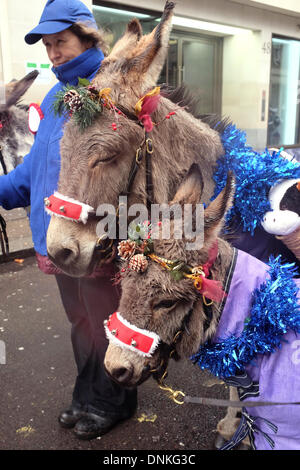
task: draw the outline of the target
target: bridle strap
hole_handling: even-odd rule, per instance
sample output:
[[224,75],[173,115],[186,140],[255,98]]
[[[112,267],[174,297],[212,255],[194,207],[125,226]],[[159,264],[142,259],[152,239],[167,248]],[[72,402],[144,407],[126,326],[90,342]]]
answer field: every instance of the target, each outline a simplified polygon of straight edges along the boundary
[[2,251],[3,255],[5,256],[8,254],[9,250],[9,245],[8,238],[6,230],[6,223],[2,215],[0,213],[0,244]]
[[152,160],[153,146],[152,141],[150,137],[149,138],[147,132],[145,136],[146,150],[146,185],[147,203],[147,207],[148,213],[150,216],[151,210],[151,205],[154,201],[154,192],[152,174]]
[[151,210],[151,205],[154,201],[153,185],[152,172],[152,162],[153,146],[152,139],[150,138],[148,133],[145,133],[145,138],[141,146],[137,149],[133,159],[128,179],[126,190],[121,193],[120,196],[127,196],[130,194],[135,177],[142,161],[144,156],[143,148],[145,147],[145,155],[146,177],[146,188],[147,200],[146,202],[149,215]]
[[130,194],[134,180],[140,165],[143,159],[143,155],[142,144],[136,151],[134,158],[133,157],[131,168],[129,174],[126,190],[121,193],[120,192],[120,196],[127,196]]
[[3,171],[3,172],[6,176],[8,174],[6,164],[5,165],[4,157],[2,153],[2,147],[0,144],[0,161]]
[[190,335],[187,324],[196,304],[198,297],[193,304],[184,318],[182,322],[181,328],[176,332],[171,343],[169,344],[162,342],[161,343],[160,347],[165,349],[166,353],[158,367],[150,370],[151,373],[154,379],[160,384],[162,380],[166,375],[169,361],[170,357],[178,361],[180,358],[177,352],[176,347],[181,339],[184,332],[188,335]]

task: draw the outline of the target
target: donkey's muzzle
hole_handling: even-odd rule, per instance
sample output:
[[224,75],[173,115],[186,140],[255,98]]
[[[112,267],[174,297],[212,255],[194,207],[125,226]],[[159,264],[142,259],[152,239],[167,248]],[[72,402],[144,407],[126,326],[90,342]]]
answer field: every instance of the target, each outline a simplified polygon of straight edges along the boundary
[[131,384],[131,380],[133,376],[133,368],[132,366],[130,367],[116,367],[112,369],[109,372],[106,367],[105,370],[106,373],[113,381],[119,385],[126,387],[130,386]]
[[58,267],[63,269],[64,267],[71,266],[76,262],[79,256],[79,248],[78,244],[74,241],[73,243],[69,243],[69,245],[65,247],[61,246],[51,247],[50,250],[48,245],[48,255],[51,261]]

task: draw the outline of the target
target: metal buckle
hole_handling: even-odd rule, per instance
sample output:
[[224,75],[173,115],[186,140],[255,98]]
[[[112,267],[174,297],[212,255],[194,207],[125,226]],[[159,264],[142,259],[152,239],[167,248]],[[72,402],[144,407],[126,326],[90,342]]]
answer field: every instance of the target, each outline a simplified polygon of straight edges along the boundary
[[139,164],[140,164],[143,158],[142,148],[140,147],[139,147],[136,152],[136,163]]
[[153,152],[153,148],[152,139],[148,138],[146,140],[146,149],[148,154],[152,154]]

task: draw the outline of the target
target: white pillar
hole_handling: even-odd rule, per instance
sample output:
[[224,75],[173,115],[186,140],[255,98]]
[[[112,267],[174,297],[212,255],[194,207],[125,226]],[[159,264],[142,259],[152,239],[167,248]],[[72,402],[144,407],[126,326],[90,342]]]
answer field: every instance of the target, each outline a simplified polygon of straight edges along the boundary
[[[2,62],[2,70],[4,83],[8,82],[13,78],[12,73],[12,65],[11,54],[10,39],[9,22],[7,4],[8,0],[0,0],[0,62]],[[0,77],[1,80],[1,74]]]

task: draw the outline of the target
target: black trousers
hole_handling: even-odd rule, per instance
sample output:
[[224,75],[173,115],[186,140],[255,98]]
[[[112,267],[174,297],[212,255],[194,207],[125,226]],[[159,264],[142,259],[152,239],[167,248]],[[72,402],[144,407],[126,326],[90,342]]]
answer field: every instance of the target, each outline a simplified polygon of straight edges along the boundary
[[113,286],[110,275],[102,277],[90,278],[73,278],[60,273],[56,278],[64,308],[71,324],[71,339],[78,372],[73,393],[73,403],[82,405],[87,411],[95,413],[100,412],[124,414],[124,418],[133,413],[136,406],[137,398],[137,391],[125,389],[110,380],[104,371],[103,362],[108,343],[102,322],[117,309],[120,293],[118,286]]

